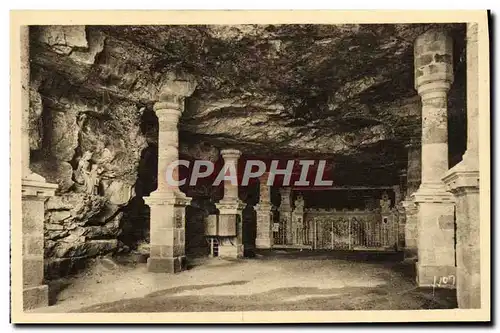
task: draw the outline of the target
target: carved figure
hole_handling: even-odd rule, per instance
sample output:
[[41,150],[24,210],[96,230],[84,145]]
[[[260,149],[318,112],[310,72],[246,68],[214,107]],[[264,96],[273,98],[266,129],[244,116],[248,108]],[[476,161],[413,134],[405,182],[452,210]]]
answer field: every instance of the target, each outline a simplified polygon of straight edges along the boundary
[[294,204],[296,209],[303,209],[304,207],[304,200],[302,196],[300,194],[296,199]]
[[382,196],[381,200],[380,198],[380,207],[382,211],[386,211],[390,210],[391,201],[387,193],[385,193]]
[[75,175],[75,181],[80,184],[87,184],[88,180],[88,170],[90,163],[90,159],[92,156],[92,152],[86,151],[81,158],[78,163],[77,170],[76,168]]
[[87,192],[88,194],[97,195],[98,193],[99,180],[98,177],[99,172],[98,165],[97,164],[93,164],[91,168],[90,172],[88,172],[88,181],[86,184]]

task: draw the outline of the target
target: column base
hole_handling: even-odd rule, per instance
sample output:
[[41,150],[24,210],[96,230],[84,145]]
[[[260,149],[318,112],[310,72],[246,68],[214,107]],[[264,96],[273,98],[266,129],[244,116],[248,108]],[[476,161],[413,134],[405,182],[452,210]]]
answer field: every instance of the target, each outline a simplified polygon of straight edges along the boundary
[[[422,265],[417,261],[416,266],[417,285],[420,287],[435,287],[456,288],[456,266],[436,266]],[[449,283],[440,285],[440,278],[447,278],[448,282],[449,280],[454,279],[453,284]]]
[[152,257],[148,258],[147,263],[147,267],[149,272],[156,273],[178,273],[187,269],[187,263],[185,255],[180,257],[170,258],[164,258]]
[[239,245],[221,244],[218,249],[218,257],[223,258],[233,258],[231,259],[243,258],[245,249],[243,245],[241,244]]
[[24,310],[34,309],[36,308],[45,307],[49,305],[48,289],[48,285],[39,285],[39,286],[24,288],[23,291],[23,306]]
[[404,257],[405,261],[415,261],[415,263],[418,259],[418,249],[416,248],[404,248]]
[[263,238],[261,239],[257,238],[255,242],[256,248],[259,249],[270,249],[272,246],[272,239],[267,239]]
[[247,244],[245,244],[244,246],[243,244],[243,249],[241,250],[243,254],[243,256],[241,256],[247,258],[251,258],[255,257],[255,246]]
[[158,205],[162,206],[167,204],[177,206],[188,206],[191,202],[191,198],[186,196],[184,193],[179,190],[177,191],[163,191],[155,190],[157,191],[151,192],[149,196],[143,198],[146,204],[151,207],[153,205]]

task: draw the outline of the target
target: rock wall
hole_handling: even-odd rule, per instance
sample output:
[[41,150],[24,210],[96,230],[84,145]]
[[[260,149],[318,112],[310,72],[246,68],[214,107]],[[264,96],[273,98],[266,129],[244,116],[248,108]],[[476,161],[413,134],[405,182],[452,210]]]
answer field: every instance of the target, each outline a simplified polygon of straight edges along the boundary
[[144,232],[136,234],[128,230],[126,237],[122,236],[123,231],[137,223],[141,225],[141,230],[147,229],[144,222],[148,218],[143,216],[144,204],[141,198],[136,197],[136,188],[140,187],[140,192],[151,191],[153,179],[146,179],[147,187],[140,184],[139,164],[148,145],[146,137],[141,128],[143,112],[147,108],[128,102],[104,98],[100,100],[83,95],[76,90],[67,91],[57,88],[67,82],[39,68],[32,71],[30,95],[31,145],[31,169],[44,176],[48,181],[60,185],[55,196],[46,201],[45,235],[46,277],[51,278],[67,275],[83,265],[86,259],[100,255],[131,250],[140,239],[145,237]]

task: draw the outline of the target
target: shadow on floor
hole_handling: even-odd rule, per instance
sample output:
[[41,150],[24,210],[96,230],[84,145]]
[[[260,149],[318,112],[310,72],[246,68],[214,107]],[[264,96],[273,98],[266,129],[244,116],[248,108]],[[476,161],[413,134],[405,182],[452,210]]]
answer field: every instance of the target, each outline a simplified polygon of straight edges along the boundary
[[267,311],[320,310],[406,310],[429,309],[446,309],[457,308],[454,290],[441,289],[433,291],[428,289],[416,288],[405,290],[395,290],[384,286],[375,288],[353,287],[324,289],[295,287],[291,288],[279,288],[266,292],[247,295],[202,295],[176,296],[169,291],[169,297],[164,294],[124,300],[87,307],[73,312],[184,312],[202,311],[206,312],[217,311]]
[[144,297],[157,297],[171,295],[185,291],[198,290],[209,288],[226,286],[237,285],[242,285],[247,283],[250,281],[234,281],[225,283],[217,284],[212,284],[196,285],[180,286],[162,290],[151,293]]

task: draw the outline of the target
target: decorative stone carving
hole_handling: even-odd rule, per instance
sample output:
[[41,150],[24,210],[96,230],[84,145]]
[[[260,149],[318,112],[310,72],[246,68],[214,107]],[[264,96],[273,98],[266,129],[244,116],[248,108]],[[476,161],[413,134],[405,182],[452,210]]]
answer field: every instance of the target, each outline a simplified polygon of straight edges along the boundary
[[89,173],[88,176],[87,193],[90,194],[94,195],[98,195],[99,180],[98,177],[99,172],[98,165],[97,164],[93,164]]
[[391,201],[387,193],[384,193],[381,198],[379,202],[381,211],[384,213],[386,213],[390,211]]
[[92,152],[86,151],[79,160],[77,168],[75,171],[75,180],[78,184],[82,184],[86,186],[87,186],[88,182],[88,171],[90,164],[90,160],[92,156]]
[[305,205],[303,197],[300,195],[298,195],[294,203],[295,209],[296,210],[303,210]]

